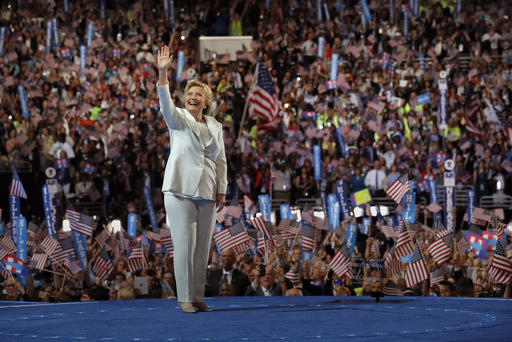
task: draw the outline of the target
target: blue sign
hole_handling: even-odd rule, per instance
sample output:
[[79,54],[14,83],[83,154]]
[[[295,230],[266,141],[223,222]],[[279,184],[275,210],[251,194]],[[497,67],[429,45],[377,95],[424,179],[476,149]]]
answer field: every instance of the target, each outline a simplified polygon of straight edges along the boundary
[[268,194],[263,194],[265,195],[259,195],[258,198],[259,205],[260,211],[265,221],[270,222],[270,198]]
[[335,128],[336,135],[341,153],[344,158],[348,157],[349,153],[348,154],[348,149],[343,137],[341,135],[339,129],[337,129]]
[[347,247],[350,251],[350,257],[352,257],[356,241],[357,236],[358,226],[355,222],[350,222],[347,229],[346,237],[346,241]]
[[23,118],[28,118],[30,115],[30,111],[29,113],[27,98],[25,88],[21,85],[18,86],[18,91],[20,102],[21,109]]
[[335,194],[328,194],[328,200],[327,198],[328,206],[328,216],[329,226],[334,232],[337,226],[339,226],[340,218],[340,205]]
[[370,10],[368,5],[367,0],[360,0],[362,10],[362,14],[366,23],[368,23],[372,20]]
[[88,23],[87,40],[87,47],[90,48],[93,35],[93,30],[94,24],[91,22]]
[[49,187],[46,183],[42,188],[42,195],[44,211],[46,228],[47,228],[47,232],[51,237],[55,237],[56,231],[55,232],[54,216],[52,211],[55,210],[53,207],[51,199],[51,195],[49,189]]
[[330,77],[329,80],[337,80],[338,70],[338,62],[339,56],[337,53],[333,53],[331,57],[330,73]]
[[321,152],[320,145],[314,145],[313,148],[314,176],[315,180],[321,180],[322,176],[321,163]]
[[11,231],[11,235],[13,242],[16,242],[16,229],[14,229],[15,222],[16,218],[20,216],[21,213],[20,208],[20,202],[19,197],[9,194],[9,203],[10,213]]
[[361,233],[367,235],[369,235],[370,225],[371,227],[371,221],[372,221],[371,217],[363,217],[362,222],[362,229]]
[[152,228],[158,228],[158,224],[155,211],[152,200],[150,187],[144,186],[143,191],[150,221]]
[[81,45],[80,48],[80,70],[82,70],[85,68],[86,64],[87,51],[87,47],[85,45]]
[[469,189],[468,191],[467,189],[467,211],[468,225],[471,221],[473,212],[476,206],[476,201],[475,192],[473,189]]
[[280,213],[281,219],[293,220],[294,218],[292,212],[291,214],[290,205],[288,204],[284,204],[280,205]]
[[128,235],[129,235],[134,238],[136,237],[136,232],[137,218],[137,214],[131,213],[132,214],[128,214],[128,222],[127,226],[128,232],[127,230]]
[[406,222],[414,223],[415,219],[415,195],[417,195],[413,192],[408,192],[404,197],[403,204],[404,202],[403,216],[403,220],[408,221]]
[[177,63],[177,67],[176,80],[178,81],[182,81],[181,77],[180,75],[183,70],[184,66],[185,59],[183,50],[179,50],[178,53]]
[[76,253],[81,267],[84,270],[87,264],[87,237],[84,235],[75,231],[76,230],[71,230],[74,242],[75,248]]
[[53,35],[54,41],[54,45],[55,47],[59,47],[59,34],[57,24],[57,19],[53,17],[52,22]]
[[4,45],[5,41],[6,31],[6,27],[0,27],[0,57],[3,56]]
[[341,213],[343,221],[344,220],[350,217],[350,208],[345,189],[343,180],[340,179],[339,183],[336,187],[336,191],[340,205]]
[[17,238],[16,242],[17,250],[17,258],[22,260],[26,262],[27,260],[27,244],[26,246],[27,238],[27,225],[25,217],[21,216],[16,218],[15,223],[16,227],[15,228],[17,231]]
[[48,20],[46,24],[46,48],[48,51],[51,50],[52,34],[52,21],[50,20]]

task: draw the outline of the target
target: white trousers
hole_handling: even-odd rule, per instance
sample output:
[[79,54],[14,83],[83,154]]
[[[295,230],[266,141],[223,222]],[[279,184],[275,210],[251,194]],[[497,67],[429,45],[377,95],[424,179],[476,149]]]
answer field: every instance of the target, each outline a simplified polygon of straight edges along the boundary
[[174,196],[172,193],[164,192],[164,201],[168,225],[169,223],[174,249],[174,267],[178,302],[203,302],[206,280],[206,272],[210,246],[215,225],[216,219],[216,207],[214,201],[202,200],[196,200]]

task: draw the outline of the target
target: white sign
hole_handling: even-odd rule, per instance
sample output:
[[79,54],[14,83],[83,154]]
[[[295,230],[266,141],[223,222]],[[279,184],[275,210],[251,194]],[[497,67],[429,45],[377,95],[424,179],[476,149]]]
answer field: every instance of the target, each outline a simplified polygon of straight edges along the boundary
[[213,36],[207,37],[202,35],[199,39],[199,44],[200,56],[201,62],[206,62],[212,57],[214,52],[218,56],[228,53],[230,54],[229,61],[236,61],[236,51],[242,51],[244,46],[246,47],[248,51],[252,51],[250,46],[252,41],[252,36]]
[[455,172],[451,171],[444,173],[444,185],[445,187],[450,186],[454,187],[455,185]]

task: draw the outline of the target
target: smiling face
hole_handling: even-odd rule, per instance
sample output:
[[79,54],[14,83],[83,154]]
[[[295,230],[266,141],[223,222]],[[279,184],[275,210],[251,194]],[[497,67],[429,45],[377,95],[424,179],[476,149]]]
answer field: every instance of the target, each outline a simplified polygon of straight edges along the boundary
[[204,92],[202,88],[198,86],[192,86],[188,91],[185,97],[185,107],[191,114],[196,115],[202,113],[205,106],[205,96]]

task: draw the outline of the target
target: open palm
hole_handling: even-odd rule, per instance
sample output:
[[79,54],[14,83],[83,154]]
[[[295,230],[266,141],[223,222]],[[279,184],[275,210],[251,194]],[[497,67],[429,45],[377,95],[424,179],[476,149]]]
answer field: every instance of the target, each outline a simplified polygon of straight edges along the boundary
[[159,51],[158,49],[158,56],[157,61],[159,70],[160,69],[167,69],[171,63],[173,58],[173,57],[170,53],[169,47],[164,45]]

